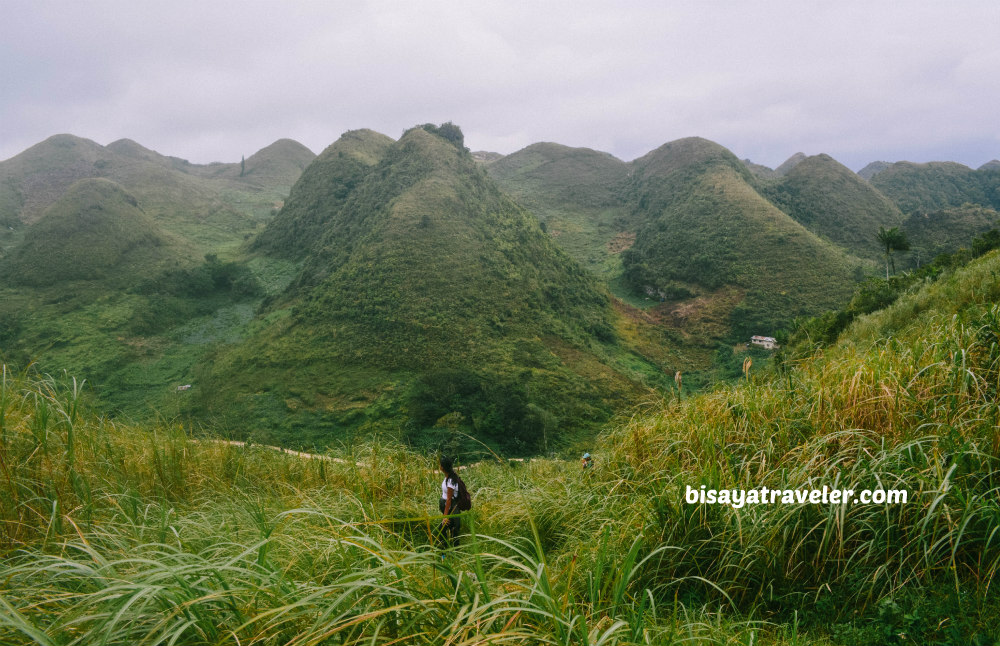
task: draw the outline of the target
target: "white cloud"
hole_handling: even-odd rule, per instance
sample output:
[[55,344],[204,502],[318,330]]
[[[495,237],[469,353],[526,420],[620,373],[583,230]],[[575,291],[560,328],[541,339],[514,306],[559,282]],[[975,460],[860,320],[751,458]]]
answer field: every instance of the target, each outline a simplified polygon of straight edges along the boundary
[[1000,21],[1000,6],[993,2],[827,3],[780,2],[749,3],[730,0],[708,3],[464,2],[333,4],[300,2],[124,3],[27,3],[11,8],[0,37],[0,158],[6,158],[56,132],[72,132],[104,143],[127,136],[161,152],[201,162],[236,159],[281,137],[292,137],[319,151],[349,128],[370,127],[394,137],[415,124],[451,120],[463,127],[470,147],[508,152],[541,139],[600,149],[629,160],[674,138],[703,135],[759,162],[775,166],[796,151],[829,153],[856,169],[871,159],[940,154],[974,165],[1000,155],[1000,135],[993,115],[1000,96],[1000,57],[993,32]]

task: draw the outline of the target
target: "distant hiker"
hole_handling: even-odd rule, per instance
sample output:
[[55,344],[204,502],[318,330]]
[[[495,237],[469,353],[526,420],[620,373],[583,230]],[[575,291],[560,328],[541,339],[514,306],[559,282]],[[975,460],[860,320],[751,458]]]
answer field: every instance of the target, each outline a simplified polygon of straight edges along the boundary
[[441,524],[441,536],[446,547],[453,547],[457,545],[459,532],[461,528],[461,520],[460,513],[471,508],[471,498],[464,483],[454,470],[452,460],[442,455],[439,459],[439,470],[445,475],[441,487],[442,491],[438,506],[444,517]]
[[587,471],[593,467],[593,460],[589,452],[585,452],[581,459],[582,470]]

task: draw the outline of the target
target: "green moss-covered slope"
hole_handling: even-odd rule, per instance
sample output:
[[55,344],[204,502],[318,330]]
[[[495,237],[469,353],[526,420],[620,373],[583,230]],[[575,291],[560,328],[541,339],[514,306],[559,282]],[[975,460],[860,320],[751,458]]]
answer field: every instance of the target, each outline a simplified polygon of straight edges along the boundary
[[584,148],[573,148],[552,143],[537,143],[486,166],[488,172],[501,188],[545,223],[545,229],[557,244],[585,267],[606,280],[613,281],[622,272],[618,254],[630,243],[631,237],[622,216],[627,213],[622,193],[629,165],[609,154]]

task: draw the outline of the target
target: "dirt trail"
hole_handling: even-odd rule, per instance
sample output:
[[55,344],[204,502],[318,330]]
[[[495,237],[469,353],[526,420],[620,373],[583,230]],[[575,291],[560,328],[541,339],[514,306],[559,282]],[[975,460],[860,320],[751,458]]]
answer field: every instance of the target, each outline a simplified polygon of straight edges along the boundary
[[[266,445],[254,443],[250,446],[263,448],[286,454],[308,459],[313,459],[324,460],[336,463],[345,464],[350,464],[350,462],[343,459],[325,455],[307,453],[270,445]],[[209,441],[233,446],[246,447],[246,441],[214,439]],[[462,465],[456,468],[462,470],[487,462],[485,460],[466,465]],[[511,458],[510,461],[524,462],[524,458]],[[354,462],[355,466],[361,467],[365,464],[358,462]]]

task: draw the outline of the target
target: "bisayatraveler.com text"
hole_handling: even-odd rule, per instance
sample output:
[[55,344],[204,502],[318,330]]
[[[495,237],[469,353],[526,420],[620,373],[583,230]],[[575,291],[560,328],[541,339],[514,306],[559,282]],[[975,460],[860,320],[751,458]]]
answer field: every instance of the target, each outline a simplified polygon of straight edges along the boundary
[[832,488],[825,486],[820,489],[771,489],[767,487],[748,489],[709,489],[705,484],[696,489],[687,484],[684,499],[688,504],[713,504],[726,505],[738,509],[747,505],[776,504],[786,505],[793,504],[821,504],[828,505],[851,504],[906,504],[909,493],[905,490],[861,490]]

